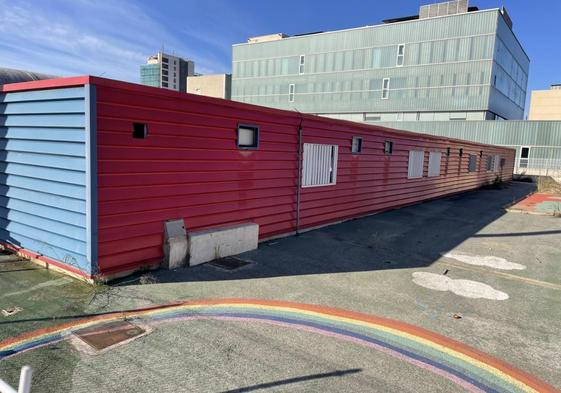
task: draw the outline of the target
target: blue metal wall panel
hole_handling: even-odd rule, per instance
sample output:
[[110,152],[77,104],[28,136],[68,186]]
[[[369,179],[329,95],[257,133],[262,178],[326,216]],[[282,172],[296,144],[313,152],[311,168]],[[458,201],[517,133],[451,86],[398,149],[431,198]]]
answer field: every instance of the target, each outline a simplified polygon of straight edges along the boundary
[[53,259],[57,260],[91,274],[91,261],[87,258],[89,243],[87,235],[88,219],[86,215],[87,196],[86,189],[86,91],[84,87],[68,88],[8,93],[0,94],[0,239]]

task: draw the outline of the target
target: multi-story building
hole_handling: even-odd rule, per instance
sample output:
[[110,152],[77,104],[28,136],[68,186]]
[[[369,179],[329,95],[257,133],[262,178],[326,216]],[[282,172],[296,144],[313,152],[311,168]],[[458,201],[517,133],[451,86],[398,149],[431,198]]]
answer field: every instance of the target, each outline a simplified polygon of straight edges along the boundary
[[540,90],[532,91],[528,119],[531,120],[561,120],[561,84],[555,84],[551,86],[549,90]]
[[185,92],[187,76],[194,75],[194,62],[172,55],[167,54],[159,51],[156,55],[149,57],[146,64],[140,66],[140,84],[168,89],[172,90]]
[[480,10],[468,6],[467,0],[443,3],[422,6],[418,15],[386,20],[383,24],[336,31],[322,32],[291,36],[280,34],[250,38],[248,42],[233,46],[232,100],[323,115],[358,121],[479,120],[523,119],[529,66],[529,59],[512,30],[512,23],[504,8]]
[[211,75],[203,75],[187,76],[187,92],[189,93],[226,99],[231,99],[231,74],[213,74]]

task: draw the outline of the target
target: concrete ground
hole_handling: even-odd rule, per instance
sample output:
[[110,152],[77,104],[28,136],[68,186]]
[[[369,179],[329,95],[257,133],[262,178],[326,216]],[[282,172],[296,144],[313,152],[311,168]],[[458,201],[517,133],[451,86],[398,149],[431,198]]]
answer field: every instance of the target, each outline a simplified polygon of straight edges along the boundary
[[[237,297],[288,301],[340,308],[406,322],[456,340],[506,362],[554,386],[561,387],[561,218],[507,213],[503,208],[535,190],[531,184],[513,183],[501,190],[481,190],[388,212],[261,244],[259,249],[239,256],[252,264],[231,272],[207,265],[172,271],[160,270],[124,279],[109,286],[90,287],[22,262],[0,260],[0,309],[18,305],[24,310],[10,317],[0,316],[0,341],[21,333],[75,319],[83,315],[138,308],[172,301]],[[213,320],[178,321],[152,325],[152,333],[98,355],[82,353],[68,340],[12,356],[0,362],[0,377],[15,385],[20,366],[28,364],[35,368],[34,388],[36,392],[133,392],[316,391],[445,392],[462,390],[449,380],[379,351],[335,338],[280,326],[239,321]]]

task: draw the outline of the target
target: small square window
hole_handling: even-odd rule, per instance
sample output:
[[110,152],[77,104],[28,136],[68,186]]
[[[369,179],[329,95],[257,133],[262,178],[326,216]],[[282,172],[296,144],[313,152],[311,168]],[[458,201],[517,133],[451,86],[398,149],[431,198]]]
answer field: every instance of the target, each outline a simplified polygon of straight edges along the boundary
[[238,128],[238,136],[237,134],[238,139],[237,144],[239,149],[257,149],[259,140],[259,127],[255,126],[247,125],[239,125]]
[[143,123],[135,123],[137,122],[133,123],[133,138],[138,139],[144,139],[147,137],[148,133],[148,128],[147,124]]
[[352,139],[352,153],[361,153],[362,149],[362,143],[363,139],[362,137],[354,136]]
[[387,155],[391,155],[393,152],[393,142],[391,141],[385,141],[384,144],[384,153]]

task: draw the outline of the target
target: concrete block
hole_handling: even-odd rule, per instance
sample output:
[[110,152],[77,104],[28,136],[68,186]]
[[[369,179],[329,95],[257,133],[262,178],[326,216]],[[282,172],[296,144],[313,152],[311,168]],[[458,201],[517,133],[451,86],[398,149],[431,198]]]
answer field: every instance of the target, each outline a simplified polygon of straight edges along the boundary
[[183,218],[182,219],[166,221],[164,225],[164,258],[163,267],[170,269],[180,268],[187,264],[188,242]]
[[211,261],[215,259],[233,255],[252,250],[258,248],[258,241],[259,225],[254,223],[245,223],[232,226],[213,228],[195,232],[188,233],[189,255],[189,265],[192,266]]

